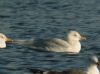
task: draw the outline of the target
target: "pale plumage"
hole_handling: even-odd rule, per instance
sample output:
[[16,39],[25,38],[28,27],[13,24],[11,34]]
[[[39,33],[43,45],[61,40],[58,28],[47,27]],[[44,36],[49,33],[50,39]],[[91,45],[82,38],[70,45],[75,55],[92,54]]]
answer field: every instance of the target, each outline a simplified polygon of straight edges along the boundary
[[6,37],[4,34],[0,33],[0,48],[5,48],[6,46],[6,42],[9,42],[13,40],[11,39]]
[[87,69],[86,73],[89,74],[99,74],[99,70],[97,66],[100,65],[100,63],[97,57],[95,56],[93,56],[90,60],[90,64],[88,68],[87,66]]
[[19,40],[15,41],[15,43],[23,45],[34,49],[35,50],[46,51],[61,52],[75,53],[75,54],[80,52],[81,48],[80,40],[85,39],[87,38],[83,36],[82,36],[76,31],[70,31],[67,36],[67,39],[65,40],[56,38],[52,39],[38,39],[28,40],[30,41],[26,40]]

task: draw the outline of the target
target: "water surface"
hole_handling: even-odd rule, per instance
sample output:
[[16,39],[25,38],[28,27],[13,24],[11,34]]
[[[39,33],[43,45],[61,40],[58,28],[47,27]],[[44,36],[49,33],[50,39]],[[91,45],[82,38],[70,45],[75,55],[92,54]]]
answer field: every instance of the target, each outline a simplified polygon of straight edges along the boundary
[[87,58],[90,57],[91,54],[95,54],[99,56],[97,57],[100,57],[100,51],[99,53],[100,47],[100,4],[100,0],[54,0],[0,0],[0,32],[1,32],[14,39],[30,39],[35,37],[40,38],[56,38],[54,37],[61,38],[66,38],[66,33],[70,30],[76,30],[83,34],[87,35],[88,38],[87,41],[82,42],[82,45],[86,46],[84,47],[86,48],[82,48],[82,50],[80,54],[75,56],[69,56],[64,53],[38,52],[22,46],[18,46],[13,44],[9,44],[7,48],[3,49],[0,50],[0,74],[31,74],[28,69],[29,68],[37,68],[47,70],[63,70],[71,68],[82,68],[87,65],[85,64],[88,62]]

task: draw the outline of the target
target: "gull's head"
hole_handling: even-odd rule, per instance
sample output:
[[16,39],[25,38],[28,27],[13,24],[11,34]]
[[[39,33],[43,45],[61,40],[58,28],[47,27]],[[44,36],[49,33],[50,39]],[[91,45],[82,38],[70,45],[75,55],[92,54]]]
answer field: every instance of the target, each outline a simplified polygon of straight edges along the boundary
[[9,38],[4,35],[5,34],[0,33],[0,48],[5,48],[6,46],[6,42],[12,42],[12,39]]
[[97,66],[100,65],[100,63],[97,56],[92,56],[90,59],[91,63],[97,65]]
[[77,41],[82,40],[86,40],[86,37],[82,35],[76,31],[70,31],[68,34],[68,38],[67,36],[68,40]]

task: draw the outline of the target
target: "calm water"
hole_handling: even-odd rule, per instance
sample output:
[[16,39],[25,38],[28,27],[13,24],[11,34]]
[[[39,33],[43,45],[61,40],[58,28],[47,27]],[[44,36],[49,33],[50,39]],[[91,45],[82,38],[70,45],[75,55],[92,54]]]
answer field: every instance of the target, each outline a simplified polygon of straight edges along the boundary
[[66,53],[55,53],[43,52],[39,52],[20,46],[12,44],[9,44],[7,48],[3,49],[0,49],[0,74],[31,74],[28,69],[29,68],[37,68],[47,70],[63,70],[71,68],[82,68],[87,65],[85,64],[88,62],[87,58],[90,57],[91,54],[95,54],[99,56],[97,57],[100,57],[100,13],[100,0],[0,0],[0,32],[1,32],[14,39],[29,39],[34,37],[43,38],[56,38],[54,37],[61,38],[66,38],[66,33],[70,30],[76,30],[83,34],[87,35],[88,38],[87,41],[82,42],[82,45],[86,47],[84,47],[79,55],[71,56],[66,55]]

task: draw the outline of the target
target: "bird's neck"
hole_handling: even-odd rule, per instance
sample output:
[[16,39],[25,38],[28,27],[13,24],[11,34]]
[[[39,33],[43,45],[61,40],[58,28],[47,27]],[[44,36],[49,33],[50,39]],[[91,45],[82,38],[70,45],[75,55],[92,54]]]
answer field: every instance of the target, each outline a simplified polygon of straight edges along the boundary
[[69,45],[70,47],[72,47],[67,50],[68,52],[79,53],[81,49],[81,45],[79,41],[73,40],[69,40],[67,41]]
[[97,65],[93,64],[91,64],[87,69],[87,74],[99,74],[99,69],[98,71]]
[[5,41],[0,39],[0,48],[5,48],[6,46],[6,42]]

